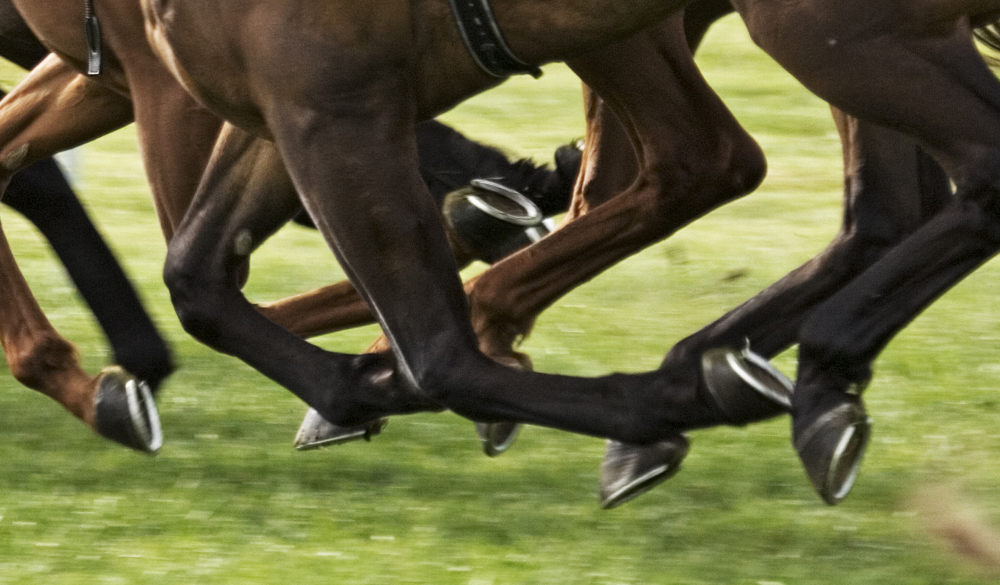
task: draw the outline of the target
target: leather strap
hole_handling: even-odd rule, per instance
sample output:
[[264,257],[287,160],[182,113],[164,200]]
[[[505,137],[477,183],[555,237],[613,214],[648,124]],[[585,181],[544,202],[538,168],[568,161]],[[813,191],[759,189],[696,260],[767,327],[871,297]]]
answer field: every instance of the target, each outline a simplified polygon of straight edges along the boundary
[[101,30],[99,22],[94,11],[93,0],[84,0],[85,18],[85,31],[88,50],[88,69],[87,74],[91,76],[100,75],[102,63],[102,47]]
[[517,74],[529,74],[537,79],[543,73],[539,67],[523,62],[515,56],[504,40],[488,0],[449,0],[457,24],[464,43],[479,67],[492,77],[504,78]]

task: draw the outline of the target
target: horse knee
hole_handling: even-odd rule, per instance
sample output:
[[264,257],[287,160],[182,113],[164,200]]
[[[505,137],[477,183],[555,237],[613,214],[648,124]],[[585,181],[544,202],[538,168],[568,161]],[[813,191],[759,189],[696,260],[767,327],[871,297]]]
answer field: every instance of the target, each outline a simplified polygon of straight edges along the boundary
[[164,268],[164,281],[168,289],[175,312],[183,328],[191,335],[203,342],[212,345],[212,340],[216,338],[219,327],[219,321],[225,301],[219,293],[220,287],[213,283],[208,271],[196,262],[191,262],[181,253],[174,253],[171,246]]

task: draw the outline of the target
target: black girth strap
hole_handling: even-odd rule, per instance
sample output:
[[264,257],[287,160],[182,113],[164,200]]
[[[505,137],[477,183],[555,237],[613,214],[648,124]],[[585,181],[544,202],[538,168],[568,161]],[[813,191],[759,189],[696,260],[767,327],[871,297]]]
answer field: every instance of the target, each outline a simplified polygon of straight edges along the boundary
[[536,66],[525,63],[516,57],[504,40],[493,13],[488,0],[449,0],[463,41],[479,67],[488,74],[497,78],[504,78],[517,74],[528,74],[536,78],[541,77],[542,71]]
[[85,16],[85,31],[88,50],[88,69],[87,74],[91,76],[100,75],[102,62],[102,48],[101,31],[99,22],[94,11],[93,0],[84,0]]

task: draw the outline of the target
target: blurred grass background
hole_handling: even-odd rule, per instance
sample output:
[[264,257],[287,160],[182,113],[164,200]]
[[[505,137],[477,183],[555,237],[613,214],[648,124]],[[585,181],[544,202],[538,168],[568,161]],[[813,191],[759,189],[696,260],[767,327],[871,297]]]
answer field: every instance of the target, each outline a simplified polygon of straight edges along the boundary
[[[836,509],[821,504],[809,485],[789,444],[787,419],[742,429],[716,429],[692,433],[693,448],[680,475],[640,499],[611,512],[598,510],[596,490],[603,441],[537,428],[526,429],[512,451],[496,460],[481,456],[471,423],[450,414],[397,417],[375,441],[298,454],[290,443],[306,408],[289,394],[235,359],[214,353],[186,336],[177,323],[160,278],[164,251],[130,128],[85,147],[77,155],[78,189],[175,349],[180,369],[163,388],[160,405],[167,443],[156,459],[135,455],[98,438],[47,399],[21,387],[0,367],[0,584],[418,583],[423,584],[786,584],[831,583],[956,584],[990,582],[997,574],[969,565],[935,537],[929,518],[973,513],[1000,524],[996,380],[1000,374],[994,264],[988,265],[948,294],[893,342],[881,358],[867,398],[876,433],[859,483],[848,500]],[[540,371],[585,375],[652,369],[672,344],[759,291],[824,247],[840,222],[841,179],[839,143],[825,105],[807,93],[752,46],[738,20],[728,19],[712,31],[698,59],[711,83],[764,147],[771,167],[760,191],[709,216],[574,291],[542,316],[524,347]],[[473,137],[505,148],[512,154],[548,162],[555,147],[583,134],[579,83],[564,67],[552,66],[541,80],[516,79],[443,117]],[[55,260],[33,228],[5,207],[2,222],[29,281],[55,325],[78,345],[89,369],[96,371],[110,360],[104,341]],[[254,300],[272,299],[339,279],[341,273],[315,233],[295,226],[285,229],[255,256],[247,295]],[[372,326],[320,339],[323,347],[359,352],[376,334]],[[794,372],[793,353],[777,360],[785,371]],[[19,75],[5,68],[6,87]]]

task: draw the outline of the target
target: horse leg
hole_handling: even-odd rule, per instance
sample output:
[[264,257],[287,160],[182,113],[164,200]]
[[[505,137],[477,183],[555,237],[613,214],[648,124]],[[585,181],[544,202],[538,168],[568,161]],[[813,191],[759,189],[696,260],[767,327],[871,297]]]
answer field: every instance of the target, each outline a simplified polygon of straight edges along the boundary
[[270,320],[300,337],[307,338],[354,327],[373,323],[374,319],[367,305],[349,281],[342,281],[327,286],[272,302],[258,304],[256,309]]
[[[19,212],[35,225],[49,242],[99,323],[113,349],[115,362],[146,383],[154,394],[163,380],[174,370],[169,348],[143,307],[133,287],[53,160],[46,159],[35,163],[15,174],[3,195],[3,202]],[[38,40],[9,0],[0,2],[0,55],[26,69],[33,69],[50,53]]]
[[[607,102],[588,100],[588,134],[601,137],[588,143],[579,198],[572,204],[570,216],[558,230],[531,248],[529,254],[516,254],[485,272],[471,287],[472,319],[484,349],[491,355],[509,352],[512,343],[527,333],[536,315],[568,290],[621,259],[665,237],[702,214],[751,190],[763,176],[764,162],[760,150],[705,83],[692,60],[679,15],[654,29],[613,47],[570,62],[571,67]],[[602,505],[612,508],[672,475],[688,446],[679,434],[666,445],[647,448],[651,458],[637,454],[637,450],[611,445],[602,473]],[[691,388],[702,386],[698,366],[689,372]],[[629,150],[639,153],[640,168],[626,154]],[[624,126],[608,110],[616,111]]]
[[[186,330],[201,341],[224,353],[255,356],[245,361],[288,388],[329,421],[342,427],[369,424],[383,415],[437,408],[400,384],[392,372],[392,360],[384,355],[348,356],[318,349],[262,316],[240,293],[240,269],[249,253],[301,209],[274,146],[226,124],[189,213],[169,246],[164,276],[179,317]],[[372,400],[354,400],[345,392],[356,383]],[[336,381],[346,376],[350,381],[338,387]]]
[[[2,298],[6,301],[0,304],[0,335],[11,371],[20,382],[55,399],[102,436],[144,452],[156,452],[161,442],[158,417],[148,386],[120,368],[109,368],[93,379],[82,370],[74,347],[55,330],[45,317],[26,284],[5,240],[2,244]],[[96,85],[69,68],[57,57],[51,56],[36,68],[0,105],[0,183],[6,186],[14,172],[27,165],[79,144],[130,122],[132,114],[129,102],[121,96]]]
[[[621,149],[601,148],[596,159],[589,151],[580,198],[572,204],[570,219],[551,235],[530,248],[530,254],[516,254],[486,271],[470,290],[474,324],[479,335],[501,353],[525,333],[536,316],[565,292],[623,258],[663,238],[699,216],[750,191],[763,177],[764,163],[760,149],[735,120],[697,71],[683,36],[679,17],[672,17],[661,27],[569,63],[584,81],[602,97],[621,119],[641,162],[638,176],[623,193],[614,190],[629,172],[603,172],[602,165],[621,164]],[[607,112],[598,123],[609,128],[618,123]]]
[[907,137],[895,131],[849,117],[834,108],[833,113],[841,138],[844,155],[844,214],[839,233],[824,251],[765,290],[703,329],[678,343],[666,358],[667,362],[700,360],[706,352],[716,348],[738,349],[747,344],[759,355],[770,358],[795,343],[801,325],[815,309],[945,207],[953,199],[949,179],[937,163]]
[[[253,223],[255,227],[229,235],[235,244],[241,246],[238,256],[245,262],[251,252],[291,217],[302,211],[296,193],[271,143],[250,137],[231,126],[225,126],[219,141],[220,153],[225,149],[228,157],[210,170],[226,177],[214,190],[234,198],[229,204],[243,223],[257,222],[256,217],[266,218],[268,222]],[[273,305],[274,311],[256,307],[269,321],[300,337],[314,326],[321,328],[329,326],[331,314],[338,319],[336,326],[349,327],[352,319],[363,320],[360,324],[372,322],[371,314],[365,303],[347,280],[332,286],[286,299]],[[295,439],[296,448],[302,450],[324,447],[361,439],[369,439],[383,429],[387,421],[380,418],[358,424],[338,425],[329,422],[311,408]],[[204,270],[217,270],[220,276],[235,269],[228,257],[210,259],[220,266]],[[200,226],[188,229],[212,234],[216,228]],[[204,197],[193,213],[199,215]],[[340,296],[330,296],[332,290],[340,290]],[[253,179],[247,178],[248,169],[252,169]],[[167,273],[173,275],[176,269],[168,268]],[[207,185],[203,190],[213,190]]]
[[3,202],[23,215],[36,226],[47,239],[108,338],[114,353],[114,362],[147,383],[154,394],[160,384],[174,369],[169,348],[143,307],[136,292],[112,253],[92,223],[53,159],[44,159],[15,174],[3,195]]
[[[467,285],[472,305],[472,319],[483,351],[492,357],[529,363],[526,357],[512,352],[511,345],[528,334],[537,314],[575,285],[634,252],[665,237],[694,218],[751,190],[763,176],[764,160],[754,141],[743,131],[701,77],[693,63],[678,15],[648,34],[569,63],[591,87],[597,88],[624,117],[632,134],[627,133],[607,104],[599,99],[587,98],[588,128],[581,185],[562,227],[526,252],[507,258]],[[602,505],[609,508],[629,500],[673,474],[687,450],[687,440],[679,434],[661,445],[625,448],[611,443],[602,473]],[[635,159],[625,153],[638,149],[644,165],[637,181]],[[691,386],[698,387],[700,368],[695,368]],[[657,95],[663,102],[648,103],[647,95]]]
[[810,89],[847,113],[904,130],[919,137],[957,185],[958,198],[813,312],[800,328],[799,375],[793,402],[793,442],[814,486],[826,502],[834,504],[846,496],[858,472],[871,430],[860,394],[871,375],[871,363],[893,336],[935,299],[1000,249],[997,162],[1000,156],[1000,87],[973,45],[967,18],[921,20],[929,15],[856,1],[822,14],[820,6],[806,7],[752,2],[737,4],[758,43]]
[[[201,107],[169,74],[159,63],[150,59],[148,64],[143,59],[139,65],[130,64],[130,69],[141,71],[144,79],[132,82],[131,95],[135,116],[138,141],[159,222],[165,239],[169,242],[183,219],[196,192],[201,175],[200,171],[205,168],[222,124],[218,117]],[[135,55],[127,58],[141,59],[142,55]]]
[[[273,327],[235,292],[236,286],[213,288],[212,257],[224,260],[232,243],[218,236],[240,231],[240,217],[224,205],[212,212],[213,197],[226,198],[218,182],[220,168],[208,176],[204,212],[188,212],[192,222],[171,242],[167,278],[182,322],[196,337],[238,357],[295,393],[332,422],[363,422],[374,417],[444,406],[479,422],[519,421],[635,443],[650,443],[693,428],[718,424],[722,418],[700,390],[665,371],[583,378],[517,370],[496,363],[478,350],[467,303],[436,205],[420,178],[413,127],[416,119],[472,87],[488,83],[482,76],[462,77],[444,95],[428,96],[412,84],[426,72],[414,60],[414,43],[421,40],[407,3],[389,3],[376,19],[364,8],[335,25],[309,11],[287,11],[257,18],[254,38],[227,38],[224,51],[201,35],[205,5],[196,2],[144,3],[147,24],[178,72],[204,101],[259,135],[272,137],[309,214],[386,331],[394,354],[353,356],[326,352]],[[287,69],[304,55],[311,55],[309,68]],[[309,26],[312,33],[288,35]]]

